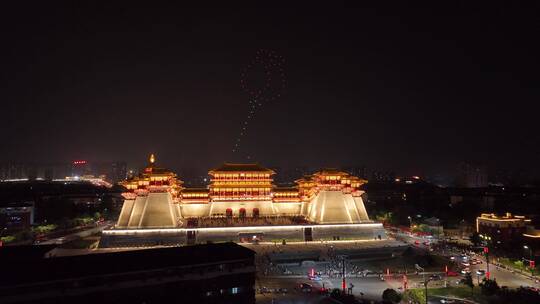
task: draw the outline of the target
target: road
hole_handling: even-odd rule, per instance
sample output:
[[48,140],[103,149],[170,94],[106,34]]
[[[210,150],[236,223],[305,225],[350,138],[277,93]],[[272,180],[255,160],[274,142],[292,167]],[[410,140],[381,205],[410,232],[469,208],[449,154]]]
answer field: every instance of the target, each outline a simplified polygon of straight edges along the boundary
[[[490,278],[496,279],[499,286],[506,286],[510,288],[516,288],[522,286],[531,286],[540,287],[540,283],[535,283],[534,281],[519,273],[514,271],[510,271],[502,268],[499,268],[494,265],[490,263]],[[399,237],[403,240],[416,247],[422,249],[429,249],[429,247],[422,244],[425,239],[420,237],[408,235],[409,234],[399,233]],[[482,264],[474,265],[470,266],[472,276],[473,276],[475,284],[476,284],[483,279],[483,276],[478,277],[475,270],[482,269],[487,271],[486,262],[485,258],[479,255],[475,255],[475,257],[480,259],[484,262]],[[453,255],[459,255],[457,252]],[[415,244],[417,240],[419,244]],[[448,254],[446,251],[444,254]]]
[[443,300],[443,299],[448,302],[445,303],[462,304],[471,304],[471,302],[469,301],[464,301],[456,299],[452,299],[451,303],[450,301],[449,303],[448,298],[446,298],[435,296],[430,296],[428,300],[428,304],[439,304],[444,303],[440,301]]
[[[536,283],[532,280],[525,276],[517,272],[513,272],[502,268],[497,267],[493,264],[490,264],[489,268],[491,274],[490,277],[492,279],[496,279],[499,286],[506,286],[510,288],[516,288],[522,286],[531,286],[540,287],[540,284]],[[472,265],[470,267],[472,275],[476,284],[478,283],[478,279],[481,281],[483,277],[476,274],[476,270],[480,269],[487,270],[485,259],[482,259],[483,263],[482,264]]]
[[257,281],[256,288],[258,289],[264,286],[265,288],[274,289],[285,288],[289,291],[285,294],[274,293],[268,294],[264,294],[256,293],[256,303],[269,304],[306,304],[325,303],[325,296],[314,293],[309,294],[300,292],[295,290],[295,287],[302,283],[308,281],[297,278],[265,278]]
[[83,238],[100,232],[111,225],[113,224],[109,222],[104,223],[75,233],[68,234],[58,237],[44,241],[40,242],[41,245],[49,245],[54,244],[59,245],[74,241]]
[[[273,298],[275,303],[318,303],[325,298],[316,294],[307,294],[296,291],[295,288],[302,283],[306,283],[310,284],[318,291],[324,287],[329,289],[340,288],[342,283],[340,278],[323,278],[319,281],[311,281],[306,277],[300,276],[262,277],[257,282],[256,288],[265,287],[271,289],[287,288],[288,294],[273,294],[257,295],[257,303],[270,303]],[[388,288],[392,288],[399,291],[403,284],[402,276],[386,276],[383,282],[377,275],[365,277],[350,277],[346,279],[346,284],[348,288],[350,283],[353,285],[352,292],[356,297],[361,298],[380,301],[383,291]],[[409,287],[422,287],[423,275],[411,275],[407,277],[408,281]],[[429,287],[440,287],[444,286],[444,280],[430,282]],[[448,284],[452,286],[456,286],[455,280],[449,280]]]
[[[334,288],[341,288],[341,279],[325,276],[319,281],[311,281],[307,278],[307,271],[303,271],[306,275],[280,275],[261,277],[257,283],[257,288],[264,287],[273,289],[286,288],[289,292],[286,294],[257,294],[257,303],[275,303],[326,303],[325,297],[317,294],[306,294],[293,290],[301,283],[308,283],[319,289],[323,287],[331,289]],[[381,296],[383,291],[388,288],[392,288],[399,291],[403,284],[402,276],[398,275],[384,276],[386,280],[382,281],[377,275],[370,275],[367,277],[347,277],[347,286],[351,283],[354,285],[352,292],[356,297],[371,300],[381,300]],[[495,265],[490,264],[491,277],[496,279],[500,286],[507,286],[510,288],[515,288],[521,286],[533,286],[540,287],[540,285],[520,274],[503,269],[498,269]],[[462,276],[444,278],[446,277],[442,274],[443,280],[430,281],[428,287],[435,288],[446,286],[458,286]],[[408,288],[423,288],[423,275],[408,274]],[[476,275],[476,270],[486,268],[485,259],[482,264],[474,265],[470,266],[475,284],[483,278]],[[440,303],[440,298],[433,298],[434,303]],[[316,266],[310,266],[316,269],[320,268]]]

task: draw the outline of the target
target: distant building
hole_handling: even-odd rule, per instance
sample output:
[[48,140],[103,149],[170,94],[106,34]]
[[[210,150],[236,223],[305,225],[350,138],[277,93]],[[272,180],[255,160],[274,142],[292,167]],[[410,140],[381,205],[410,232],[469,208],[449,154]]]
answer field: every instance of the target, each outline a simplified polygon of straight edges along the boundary
[[[540,230],[533,227],[529,227],[529,229],[523,235],[524,249],[524,257],[535,261],[538,265],[540,254]],[[526,251],[530,250],[527,255]],[[540,266],[535,266],[538,267]]]
[[113,183],[117,183],[126,179],[127,177],[127,163],[122,161],[106,162],[91,162],[84,160],[77,160],[73,162],[73,167],[71,177],[89,176],[100,177],[108,181]]
[[3,213],[8,216],[0,225],[0,229],[12,227],[23,227],[32,223],[51,222],[97,212],[101,212],[103,207],[113,210],[124,200],[119,192],[122,187],[116,188],[108,187],[106,183],[99,179],[82,180],[62,179],[50,181],[39,180],[33,181],[6,181],[0,182],[0,207],[4,208]]
[[111,164],[111,171],[109,176],[111,181],[115,183],[125,180],[127,177],[128,170],[127,169],[127,164],[126,162],[116,161]]
[[490,243],[497,247],[504,247],[514,242],[521,240],[523,235],[531,224],[531,220],[523,216],[513,215],[510,213],[500,216],[493,214],[484,214],[476,218],[476,230],[484,239],[488,239]]
[[373,170],[371,179],[372,181],[381,182],[392,182],[395,180],[396,176],[395,172],[391,171],[374,171]]
[[127,177],[127,163],[122,161],[108,162],[92,162],[85,160],[76,160],[69,163],[21,163],[9,162],[0,164],[0,181],[35,180],[45,180],[64,179],[67,177],[78,177],[87,176],[102,177],[110,182],[115,183],[125,180]]
[[368,177],[367,170],[366,166],[351,166],[349,167],[344,167],[343,170],[344,171],[354,176],[356,176],[363,179],[367,179]]
[[363,186],[363,190],[367,192],[367,197],[371,203],[377,203],[389,206],[396,204],[411,202],[418,204],[428,205],[441,200],[445,199],[438,187],[423,180],[418,176],[414,176],[412,177],[403,177],[395,178],[391,181],[380,180],[378,181],[371,181]]
[[456,183],[458,187],[471,188],[483,188],[488,186],[488,179],[487,170],[484,166],[480,166],[464,163],[459,166],[459,171]]
[[21,246],[0,248],[2,267],[0,302],[4,304],[17,303],[193,303],[201,304],[210,303],[231,303],[248,304],[255,303],[255,270],[254,259],[255,253],[251,250],[233,243],[224,243],[193,246],[150,249],[130,251],[99,253],[75,256],[57,257],[43,257],[54,256],[54,250],[36,256],[35,251],[41,250],[40,246]]
[[77,176],[89,175],[93,175],[93,173],[89,162],[85,160],[77,160],[72,162],[72,170],[71,175],[72,177]]
[[10,203],[0,203],[0,228],[4,229],[4,228],[10,231],[26,229],[31,227],[34,223],[34,205],[35,205],[33,201],[24,201],[26,202]]

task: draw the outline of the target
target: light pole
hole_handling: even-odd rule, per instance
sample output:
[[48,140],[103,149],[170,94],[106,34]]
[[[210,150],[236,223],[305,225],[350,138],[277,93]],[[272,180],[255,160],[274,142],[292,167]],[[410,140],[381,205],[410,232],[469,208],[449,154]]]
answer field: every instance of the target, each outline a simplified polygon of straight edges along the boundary
[[408,219],[410,223],[409,229],[411,230],[412,233],[412,220],[411,216],[408,216]]
[[480,238],[484,239],[483,240],[483,251],[486,261],[486,275],[487,279],[490,279],[489,262],[489,245],[491,241],[491,237],[487,235],[484,235],[480,234]]
[[346,260],[347,256],[345,255],[340,255],[339,257],[341,258],[342,266],[342,291],[344,295],[346,292]]
[[529,251],[529,258],[530,256],[529,263],[529,267],[531,271],[531,276],[534,276],[534,271],[533,267],[530,267],[534,264],[532,263],[534,256],[533,258],[532,248],[528,247],[530,246],[524,245],[523,247],[524,249],[528,249]]
[[426,280],[425,274],[425,270],[417,264],[415,264],[415,268],[418,270],[421,270],[423,274],[424,285],[425,289],[425,300],[427,304],[428,302],[428,288],[427,290],[428,282],[430,280]]

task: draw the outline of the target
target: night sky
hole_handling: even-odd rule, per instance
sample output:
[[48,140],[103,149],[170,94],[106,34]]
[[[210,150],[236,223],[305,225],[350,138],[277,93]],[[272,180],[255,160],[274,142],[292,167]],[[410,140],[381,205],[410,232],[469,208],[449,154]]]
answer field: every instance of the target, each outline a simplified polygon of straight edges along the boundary
[[[16,7],[3,6],[0,13],[1,26],[0,71],[1,134],[0,161],[70,161],[76,159],[101,160],[125,160],[135,165],[144,163],[150,151],[157,154],[159,163],[172,168],[193,167],[204,171],[224,161],[249,161],[278,166],[328,166],[365,165],[370,168],[391,169],[403,174],[431,174],[445,172],[463,162],[481,163],[491,167],[539,169],[540,139],[538,123],[540,10],[536,7],[523,7],[512,3],[471,6],[471,0],[443,7],[397,6],[356,8],[303,5],[293,8],[207,6],[203,8],[93,5],[81,7],[75,2],[68,6],[24,3]],[[287,84],[280,97],[261,106],[244,139],[240,153],[232,153],[232,148],[249,110],[249,96],[240,86],[241,72],[260,49],[271,50],[283,57]]]

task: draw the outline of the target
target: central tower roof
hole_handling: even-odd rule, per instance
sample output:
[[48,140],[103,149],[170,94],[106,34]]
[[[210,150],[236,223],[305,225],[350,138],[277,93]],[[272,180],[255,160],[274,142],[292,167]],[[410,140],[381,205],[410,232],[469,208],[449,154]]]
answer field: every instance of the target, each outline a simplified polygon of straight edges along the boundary
[[220,173],[224,172],[228,173],[235,172],[258,172],[270,174],[276,174],[273,170],[263,167],[255,163],[225,163],[220,166],[216,168],[209,171],[210,176],[211,175],[216,173]]

